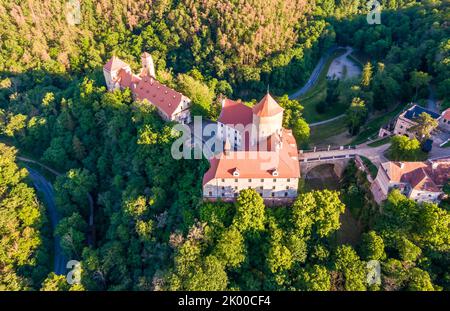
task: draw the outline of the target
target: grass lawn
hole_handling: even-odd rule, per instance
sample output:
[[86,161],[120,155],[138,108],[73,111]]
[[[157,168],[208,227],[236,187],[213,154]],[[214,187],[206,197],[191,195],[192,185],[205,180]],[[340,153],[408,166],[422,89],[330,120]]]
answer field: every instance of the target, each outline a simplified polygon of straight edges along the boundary
[[335,58],[340,56],[344,54],[346,50],[344,49],[337,49],[328,59],[321,72],[320,73],[315,85],[306,93],[298,98],[297,98],[302,106],[304,107],[303,115],[305,119],[308,123],[312,123],[321,121],[329,119],[334,117],[344,112],[347,107],[334,106],[323,114],[318,114],[316,110],[316,106],[322,101],[326,100],[327,86],[327,81],[326,77],[329,68],[332,62]]
[[381,116],[375,118],[371,120],[366,124],[364,126],[362,130],[355,138],[352,143],[356,145],[366,142],[369,138],[377,136],[378,133],[381,126],[385,125],[387,123],[404,109],[404,105],[399,104],[396,109],[392,111]]
[[368,146],[372,147],[376,147],[389,143],[391,138],[390,136],[383,138],[379,140],[368,144]]
[[311,127],[310,140],[310,145],[316,145],[324,141],[323,140],[336,135],[346,132],[348,129],[345,123],[345,118],[341,118],[332,122],[317,126]]
[[364,164],[367,168],[368,169],[370,174],[372,178],[376,178],[377,172],[378,174],[378,170],[377,168],[367,157],[361,156],[361,158]]

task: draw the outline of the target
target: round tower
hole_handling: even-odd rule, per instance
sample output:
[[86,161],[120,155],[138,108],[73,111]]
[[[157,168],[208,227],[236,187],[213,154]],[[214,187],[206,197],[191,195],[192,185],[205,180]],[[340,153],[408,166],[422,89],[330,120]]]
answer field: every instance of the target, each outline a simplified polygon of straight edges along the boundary
[[256,140],[259,142],[266,140],[269,137],[274,134],[281,134],[282,129],[283,113],[284,109],[277,103],[268,92],[265,97],[256,105],[252,108],[253,112],[253,123],[257,130],[257,135]]
[[142,69],[141,76],[150,76],[156,78],[154,64],[152,57],[149,53],[145,52],[141,55],[141,59]]

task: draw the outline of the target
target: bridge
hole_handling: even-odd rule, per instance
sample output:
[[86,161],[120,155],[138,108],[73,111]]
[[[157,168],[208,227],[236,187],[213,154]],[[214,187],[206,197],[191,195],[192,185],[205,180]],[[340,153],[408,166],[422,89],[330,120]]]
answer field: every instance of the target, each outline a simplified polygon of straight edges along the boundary
[[378,167],[382,162],[387,161],[383,154],[390,145],[384,145],[377,147],[370,147],[363,145],[361,146],[343,146],[332,148],[331,147],[319,149],[315,148],[311,150],[299,150],[299,159],[302,176],[304,179],[313,168],[323,165],[333,165],[334,171],[339,178],[350,160],[355,158],[357,155],[366,157],[374,163]]

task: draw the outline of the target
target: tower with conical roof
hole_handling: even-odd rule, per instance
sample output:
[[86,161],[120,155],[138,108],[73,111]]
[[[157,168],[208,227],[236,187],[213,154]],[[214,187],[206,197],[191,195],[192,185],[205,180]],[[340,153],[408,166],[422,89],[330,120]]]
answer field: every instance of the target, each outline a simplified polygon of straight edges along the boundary
[[153,59],[151,55],[149,53],[145,52],[141,55],[141,59],[142,67],[141,76],[150,76],[154,78],[156,77],[155,73],[155,69]]
[[253,114],[253,123],[257,131],[257,137],[253,137],[259,142],[263,141],[274,134],[281,134],[282,130],[283,113],[284,109],[278,104],[268,92],[259,103],[252,108]]

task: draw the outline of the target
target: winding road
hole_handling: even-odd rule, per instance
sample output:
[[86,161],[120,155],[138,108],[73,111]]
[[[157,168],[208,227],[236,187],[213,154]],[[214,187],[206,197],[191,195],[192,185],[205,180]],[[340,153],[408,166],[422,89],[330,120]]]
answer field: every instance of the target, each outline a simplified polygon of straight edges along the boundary
[[[53,233],[60,219],[58,213],[54,199],[54,194],[52,184],[43,177],[43,176],[33,169],[27,166],[26,167],[29,173],[29,175],[36,190],[42,193],[42,197],[45,202],[50,220]],[[54,235],[54,270],[55,274],[60,275],[65,274],[67,260],[64,255],[60,245],[60,238]]]
[[[43,176],[40,173],[26,165],[25,166],[29,173],[29,176],[36,190],[42,193],[43,199],[48,212],[53,234],[60,219],[55,202],[52,184]],[[60,245],[60,238],[54,235],[54,270],[55,274],[62,275],[66,273],[66,264],[68,261],[64,254]],[[88,234],[87,239],[88,245],[93,245],[95,240],[94,219],[94,201],[90,193],[88,193],[88,200],[90,208],[89,225],[91,230],[91,234]],[[63,175],[62,174],[51,168],[35,160],[21,156],[17,156],[17,159],[23,162],[35,164],[57,176]]]
[[304,95],[309,89],[315,85],[319,77],[321,72],[327,61],[338,48],[343,48],[339,46],[335,46],[326,51],[324,55],[320,58],[318,62],[309,79],[305,85],[290,95],[289,94],[289,99],[295,99],[302,95]]
[[[289,99],[295,99],[303,95],[307,92],[316,84],[319,77],[325,65],[329,59],[337,49],[341,48],[342,49],[346,49],[346,52],[342,55],[335,58],[344,59],[353,52],[353,48],[349,47],[336,46],[331,48],[327,51],[325,53],[319,60],[309,79],[305,85],[290,95],[289,94]],[[309,124],[310,127],[326,124],[345,117],[344,113],[333,118]]]

